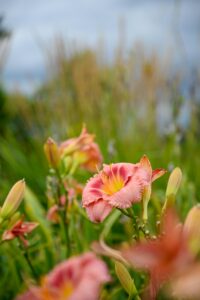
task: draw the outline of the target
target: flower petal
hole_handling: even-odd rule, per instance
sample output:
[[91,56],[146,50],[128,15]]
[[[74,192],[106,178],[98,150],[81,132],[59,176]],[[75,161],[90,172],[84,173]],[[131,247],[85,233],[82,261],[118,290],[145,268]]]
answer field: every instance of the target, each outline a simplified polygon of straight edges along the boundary
[[109,204],[115,207],[122,209],[128,208],[132,206],[132,204],[141,201],[142,195],[142,194],[144,187],[148,185],[147,176],[148,175],[146,171],[140,168],[138,168],[134,176],[132,176],[128,182],[121,190],[110,196],[104,196],[103,200],[104,199],[107,200]]
[[146,170],[150,177],[151,175],[152,177],[152,169],[151,164],[147,156],[146,155],[142,155],[144,156],[140,159],[140,166]]
[[102,198],[102,190],[101,192],[102,184],[103,184],[101,179],[99,175],[97,173],[97,175],[91,178],[87,183],[83,191],[82,199],[82,203],[83,207],[85,207],[90,204],[95,202]]
[[154,181],[165,174],[167,171],[165,169],[159,168],[154,170],[153,169],[152,176],[152,183]]
[[86,206],[86,210],[89,217],[91,221],[96,222],[102,222],[108,215],[112,210],[113,209],[111,205],[110,205],[105,201],[102,199],[101,199],[94,203],[89,204],[91,205]]
[[158,264],[161,258],[161,246],[159,242],[157,241],[152,241],[152,242],[135,245],[134,245],[128,249],[124,249],[122,252],[123,257],[130,263],[133,267],[145,270],[149,270],[154,267]]

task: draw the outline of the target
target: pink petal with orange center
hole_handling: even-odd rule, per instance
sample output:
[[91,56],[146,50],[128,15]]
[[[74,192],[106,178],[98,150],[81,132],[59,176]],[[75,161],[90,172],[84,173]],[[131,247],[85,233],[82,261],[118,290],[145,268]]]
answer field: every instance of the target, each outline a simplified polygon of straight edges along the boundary
[[77,257],[73,257],[66,261],[61,263],[56,267],[53,270],[50,274],[46,276],[45,281],[46,279],[47,286],[53,287],[61,291],[65,283],[71,283],[73,290],[71,295],[66,299],[73,300],[97,300],[99,297],[100,288],[101,284],[105,282],[110,281],[110,277],[108,273],[107,268],[104,262],[99,259],[92,253],[86,253],[81,256]]
[[103,172],[105,172],[108,177],[113,177],[117,179],[119,178],[124,181],[125,184],[134,173],[135,166],[136,166],[135,164],[127,163],[115,163],[117,164],[106,165],[105,164],[103,168]]
[[85,207],[90,204],[97,201],[102,198],[103,198],[103,190],[107,184],[107,191],[112,181],[115,182],[118,180],[122,180],[125,185],[130,178],[134,173],[135,168],[136,165],[128,163],[116,163],[118,164],[108,165],[104,165],[103,170],[89,180],[86,185],[83,191],[82,201],[83,207]]
[[115,207],[122,209],[128,208],[132,206],[132,204],[141,201],[143,189],[146,186],[151,183],[149,182],[148,181],[148,175],[146,171],[138,168],[134,175],[130,179],[123,188],[119,191],[110,196],[104,196],[103,199],[107,200],[109,204]]
[[16,298],[16,300],[60,300],[68,299],[69,300],[98,300],[102,284],[111,280],[108,271],[106,264],[101,260],[97,258],[94,254],[89,252],[79,256],[69,258],[69,260],[63,262],[57,265],[44,279],[41,286],[31,287],[29,291],[22,295]]

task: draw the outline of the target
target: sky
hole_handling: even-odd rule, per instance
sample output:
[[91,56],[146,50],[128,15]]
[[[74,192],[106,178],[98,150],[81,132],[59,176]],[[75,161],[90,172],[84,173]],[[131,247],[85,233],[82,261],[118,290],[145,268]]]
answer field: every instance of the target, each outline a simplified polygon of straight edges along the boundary
[[0,15],[4,15],[4,25],[12,31],[12,35],[9,47],[9,52],[6,61],[3,76],[4,82],[8,89],[19,87],[25,92],[30,92],[39,84],[44,80],[46,75],[45,70],[45,53],[44,48],[51,49],[55,37],[59,35],[63,37],[67,42],[77,42],[81,45],[93,47],[97,47],[100,37],[104,38],[108,57],[111,56],[117,44],[119,35],[119,22],[123,19],[125,36],[124,41],[127,49],[137,42],[142,42],[148,52],[155,48],[161,55],[169,50],[173,50],[174,56],[178,64],[187,64],[187,67],[195,66],[196,62],[200,60],[200,0],[90,0],[0,0]]

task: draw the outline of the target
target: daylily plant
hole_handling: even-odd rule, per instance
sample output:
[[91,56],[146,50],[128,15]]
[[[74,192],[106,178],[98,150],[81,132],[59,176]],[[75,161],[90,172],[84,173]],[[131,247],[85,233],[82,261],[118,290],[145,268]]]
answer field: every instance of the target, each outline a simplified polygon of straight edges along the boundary
[[[128,300],[155,300],[163,295],[179,300],[187,299],[198,300],[200,292],[200,262],[199,258],[200,250],[200,208],[197,204],[188,213],[183,223],[180,222],[175,206],[177,193],[182,181],[182,173],[180,168],[176,168],[170,173],[165,194],[161,192],[161,201],[156,193],[152,193],[152,183],[166,173],[165,169],[161,168],[153,170],[149,158],[145,155],[136,163],[122,162],[102,165],[102,154],[93,134],[90,134],[84,126],[80,135],[59,143],[50,138],[45,143],[44,150],[49,166],[49,173],[47,179],[47,204],[42,203],[33,196],[26,200],[24,215],[20,213],[19,208],[24,196],[25,188],[25,180],[20,180],[13,186],[0,209],[0,246],[14,251],[18,254],[22,254],[19,260],[19,282],[24,282],[16,299],[21,300],[92,300],[125,299],[128,294]],[[79,180],[84,171],[97,172],[84,186]],[[29,234],[37,227],[40,221],[41,228],[33,238]],[[101,259],[97,258],[96,254],[106,256],[108,265]],[[27,222],[25,218],[27,213],[31,221]],[[34,263],[39,254],[39,263]],[[24,261],[29,267],[23,268]],[[35,215],[38,222],[33,222]],[[47,259],[49,264],[43,264]],[[44,238],[46,242],[40,242]],[[84,252],[89,250],[94,252]]]
[[16,298],[16,300],[84,300],[99,300],[100,290],[103,283],[109,282],[111,278],[108,272],[107,266],[103,261],[99,259],[92,253],[86,253],[80,256],[73,257],[68,260],[63,262],[58,265],[47,275],[43,278],[40,286],[31,286],[28,292]]
[[25,239],[25,235],[33,231],[38,225],[38,223],[34,222],[24,222],[24,216],[21,216],[19,212],[17,211],[23,199],[25,190],[25,180],[21,180],[14,184],[4,202],[2,207],[0,209],[0,228],[3,229],[3,233],[1,239],[3,241],[9,241],[15,238],[19,237],[20,239],[23,243],[25,247],[27,247],[29,242]]
[[32,222],[23,222],[23,219],[19,219],[12,227],[4,232],[2,238],[3,241],[8,241],[14,239],[14,238],[19,237],[23,243],[26,248],[28,246],[28,242],[25,238],[25,235],[32,232],[38,225],[38,223]]
[[58,144],[51,138],[48,139],[44,146],[44,151],[50,166],[54,168],[58,168],[61,161],[64,163],[71,164],[71,172],[77,167],[79,166],[89,171],[94,172],[99,168],[102,163],[102,155],[100,150],[98,144],[94,142],[95,136],[89,133],[88,132],[85,126],[83,126],[82,131],[79,137],[72,138],[62,142]]
[[[85,207],[91,221],[96,222],[101,222],[109,215],[113,208],[126,209],[131,207],[135,203],[142,201],[144,194],[151,189],[152,182],[167,172],[163,169],[157,169],[153,171],[147,156],[143,156],[139,163],[134,164],[128,163],[119,163],[108,165],[104,165],[102,170],[88,181],[83,191],[82,201],[83,207]],[[145,208],[145,218],[146,216],[146,212],[149,196],[144,204]]]

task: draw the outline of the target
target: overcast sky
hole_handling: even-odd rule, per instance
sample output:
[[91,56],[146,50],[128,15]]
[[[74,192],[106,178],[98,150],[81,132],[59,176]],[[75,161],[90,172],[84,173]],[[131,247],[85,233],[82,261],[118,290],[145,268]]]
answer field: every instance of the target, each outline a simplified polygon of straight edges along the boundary
[[[12,36],[9,54],[5,68],[4,79],[7,87],[11,88],[17,85],[25,91],[29,91],[45,77],[44,54],[41,44],[51,47],[54,36],[60,34],[68,41],[72,41],[76,40],[79,44],[95,47],[100,37],[103,36],[107,47],[108,55],[110,55],[117,43],[119,22],[121,18],[125,21],[126,37],[126,47],[128,47],[137,41],[141,41],[149,49],[156,48],[161,54],[168,49],[173,49],[175,57],[181,56],[179,47],[177,45],[177,36],[174,31],[178,29],[180,35],[188,58],[188,67],[195,63],[196,59],[200,61],[200,0],[100,0],[0,0],[0,13],[5,16],[5,25],[12,30]],[[178,3],[182,4],[178,7]]]

